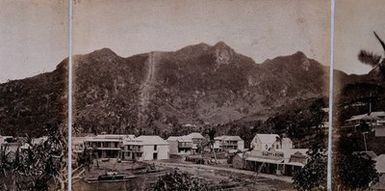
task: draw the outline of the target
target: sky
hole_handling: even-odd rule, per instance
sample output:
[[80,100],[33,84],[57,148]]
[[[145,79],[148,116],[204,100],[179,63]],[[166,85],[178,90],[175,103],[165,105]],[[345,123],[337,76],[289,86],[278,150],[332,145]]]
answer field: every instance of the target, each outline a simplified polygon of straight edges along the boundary
[[230,46],[237,52],[253,58],[258,63],[282,55],[289,55],[301,50],[309,57],[314,58],[324,64],[328,64],[329,58],[330,4],[324,0],[315,0],[311,1],[303,0],[282,1],[252,0],[166,0],[161,1],[149,0],[78,0],[74,6],[74,44],[73,49],[75,54],[83,54],[106,47],[110,48],[119,55],[125,57],[140,53],[152,51],[174,51],[186,46],[203,42],[213,45],[219,41],[223,41]]
[[373,34],[375,30],[381,38],[385,41],[385,13],[384,9],[385,5],[385,0],[336,0],[335,24],[334,63],[334,68],[350,73],[361,74],[367,73],[371,68],[359,62],[357,55],[361,49],[366,50],[383,55],[383,49]]
[[33,76],[45,72],[54,70],[58,63],[68,56],[67,45],[67,23],[68,17],[67,0],[0,0],[0,5],[1,9],[0,14],[0,84],[9,80],[20,79]]
[[[74,0],[73,28],[73,49],[75,54],[84,54],[106,47],[111,49],[121,56],[126,57],[136,54],[152,51],[173,51],[189,45],[204,42],[212,45],[219,41],[223,41],[236,51],[252,58],[258,63],[279,56],[292,54],[298,51],[304,52],[308,57],[313,58],[325,65],[329,64],[330,2],[323,0],[276,0],[272,1],[261,0],[164,0]],[[46,71],[53,71],[57,64],[67,56],[67,0],[40,0],[36,1],[20,0],[1,0],[0,5],[1,9],[0,16],[0,83],[4,82],[9,79],[19,79],[31,76]]]

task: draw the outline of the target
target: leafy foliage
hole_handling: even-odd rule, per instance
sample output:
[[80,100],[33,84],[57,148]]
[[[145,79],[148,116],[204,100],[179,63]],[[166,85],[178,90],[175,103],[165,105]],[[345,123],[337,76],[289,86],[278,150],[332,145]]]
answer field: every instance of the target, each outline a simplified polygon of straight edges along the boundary
[[192,177],[185,173],[181,173],[177,171],[172,172],[160,177],[156,183],[153,190],[156,191],[179,191],[183,190],[196,191],[206,191],[210,190],[208,185],[209,184],[204,181],[200,179]]
[[314,135],[319,128],[325,116],[325,112],[321,111],[324,106],[324,101],[321,99],[317,99],[310,104],[311,105],[305,107],[292,110],[288,110],[269,119],[266,122],[267,125],[270,126],[273,131],[278,134],[287,134],[290,138],[295,139],[299,139],[303,138],[307,136]]
[[48,138],[40,143],[33,143],[32,139],[28,137],[27,143],[27,147],[22,150],[19,148],[14,155],[4,150],[1,151],[1,160],[0,166],[2,170],[0,172],[0,177],[7,177],[6,179],[0,178],[0,182],[4,189],[17,190],[40,190],[44,191],[49,189],[52,185],[56,189],[64,189],[66,181],[66,177],[65,144],[64,136],[62,135],[57,126],[49,126],[47,129]]
[[[375,163],[368,155],[364,154],[365,144],[367,144],[369,150],[375,151],[377,153],[382,153],[384,149],[380,141],[374,137],[373,133],[368,125],[363,123],[358,126],[353,130],[345,127],[341,128],[338,132],[340,136],[337,147],[336,164],[336,171],[335,175],[337,186],[341,187],[345,190],[364,190],[368,188],[370,184],[376,182],[378,175],[375,168]],[[345,120],[354,115],[365,113],[368,111],[370,102],[373,111],[382,110],[385,104],[383,97],[385,96],[384,91],[385,90],[383,82],[385,75],[385,63],[382,56],[374,54],[365,50],[361,50],[357,58],[364,64],[370,65],[373,69],[369,74],[365,75],[362,79],[351,82],[345,83],[339,96],[337,111],[338,115],[337,123],[342,126]],[[374,32],[375,36],[382,46],[385,52],[385,44],[378,35]],[[367,143],[364,142],[365,135]]]
[[325,190],[326,181],[327,173],[327,155],[326,157],[323,141],[323,135],[319,133],[312,146],[307,153],[309,156],[307,164],[299,171],[293,176],[293,184],[295,188],[301,191],[308,190]]
[[374,161],[363,154],[356,153],[358,154],[353,154],[343,155],[339,158],[338,167],[339,174],[341,182],[343,183],[343,188],[351,190],[358,189],[363,190],[368,188],[370,183],[375,183],[378,179],[378,174],[375,168],[375,161]]
[[364,50],[361,50],[358,56],[358,59],[362,62],[371,66],[375,66],[380,62],[381,58],[381,56],[375,54]]

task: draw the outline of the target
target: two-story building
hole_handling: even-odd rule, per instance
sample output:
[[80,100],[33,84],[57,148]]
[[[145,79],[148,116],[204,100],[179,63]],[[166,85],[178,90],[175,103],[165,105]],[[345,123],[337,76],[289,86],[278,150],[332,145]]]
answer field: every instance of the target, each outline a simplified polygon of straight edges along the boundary
[[243,151],[244,149],[244,141],[238,136],[228,136],[224,135],[224,136],[215,137],[214,139],[215,141],[213,147],[214,145],[214,150],[221,151]]
[[383,111],[377,111],[375,112],[371,112],[359,115],[357,115],[353,116],[345,121],[344,129],[345,128],[354,128],[359,125],[363,123],[367,124],[371,127],[372,127],[375,132],[375,136],[385,136],[385,112]]
[[256,134],[251,143],[250,144],[250,149],[252,150],[243,154],[246,166],[248,166],[249,169],[261,172],[282,175],[282,174],[290,176],[294,174],[294,172],[302,168],[306,164],[307,160],[307,154],[308,149],[297,149],[293,148],[293,143],[289,138],[285,138],[281,137],[276,134]]
[[142,135],[144,136],[140,136],[133,139],[126,139],[123,144],[122,151],[122,160],[135,160],[139,161],[150,160],[157,160],[168,159],[169,157],[169,143],[160,137],[158,136],[146,136]]
[[170,136],[167,140],[167,141],[169,144],[169,153],[172,155],[189,155],[193,153],[193,140],[188,136]]
[[193,143],[192,148],[192,150],[194,154],[197,153],[199,147],[201,147],[201,149],[204,149],[206,139],[202,134],[197,132],[195,132],[188,134],[187,137],[190,137]]
[[126,140],[134,139],[135,137],[134,135],[130,135],[110,134],[102,134],[96,136],[87,138],[84,142],[85,147],[93,151],[97,158],[120,158],[123,145],[123,141]]

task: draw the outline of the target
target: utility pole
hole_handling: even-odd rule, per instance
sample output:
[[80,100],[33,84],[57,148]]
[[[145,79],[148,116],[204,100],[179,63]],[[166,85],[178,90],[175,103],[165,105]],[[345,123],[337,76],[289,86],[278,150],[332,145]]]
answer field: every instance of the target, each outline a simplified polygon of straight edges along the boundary
[[370,92],[369,103],[369,110],[368,115],[371,115],[372,109],[372,92]]
[[365,151],[367,151],[366,137],[365,135],[369,132],[364,132],[362,133],[364,140]]

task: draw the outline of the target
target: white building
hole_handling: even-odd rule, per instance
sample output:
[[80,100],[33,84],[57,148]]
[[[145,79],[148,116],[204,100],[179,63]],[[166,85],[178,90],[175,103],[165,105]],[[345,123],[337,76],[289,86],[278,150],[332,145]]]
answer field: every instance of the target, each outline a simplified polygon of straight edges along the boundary
[[13,136],[1,136],[0,134],[0,145],[6,142],[8,141],[6,140],[10,140],[13,139]]
[[1,150],[4,150],[6,154],[10,153],[12,154],[16,153],[17,150],[22,146],[22,142],[20,141],[21,140],[12,136],[0,136],[0,146]]
[[128,139],[124,141],[122,153],[122,159],[125,160],[136,160],[140,161],[147,160],[157,160],[168,159],[169,157],[169,145],[167,141],[158,136],[139,136],[139,137],[132,139]]
[[170,154],[181,155],[188,155],[196,153],[197,150],[199,145],[201,145],[204,141],[205,139],[206,138],[199,133],[195,132],[184,136],[171,136],[166,140],[169,144],[170,152]]
[[383,155],[380,155],[375,158],[376,164],[376,169],[379,174],[385,174],[385,154],[381,154]]
[[190,137],[194,144],[200,144],[203,140],[204,142],[205,138],[201,133],[194,132],[189,134],[188,133],[187,137]]
[[90,137],[88,138],[84,141],[85,147],[93,151],[97,158],[120,158],[121,152],[123,145],[123,141],[126,140],[134,139],[135,137],[136,136],[132,135],[110,134],[102,134],[94,137]]
[[293,148],[293,144],[290,138],[281,138],[276,134],[256,134],[251,143],[250,144],[251,151],[245,153],[245,159],[249,164],[249,166],[252,166],[261,171],[266,173],[283,174],[291,176],[297,170],[301,168],[306,164],[307,160],[307,153],[308,149],[297,149]]
[[188,155],[192,154],[193,150],[193,142],[190,136],[170,136],[167,140],[167,141],[169,144],[169,153],[175,155]]
[[[71,147],[72,147],[73,156],[75,156],[79,155],[79,154],[84,152],[86,148],[86,142],[96,136],[84,136],[82,137],[72,137],[72,143]],[[88,148],[86,149],[91,149],[89,148]]]
[[238,136],[220,136],[214,138],[215,142],[214,143],[214,149],[220,151],[233,151],[237,150],[242,151],[244,150],[244,141]]
[[373,128],[375,132],[375,136],[385,136],[385,112],[383,111],[376,111],[378,112],[374,112],[358,115],[352,116],[351,118],[345,121],[345,122],[346,127],[353,127],[357,126],[362,123],[365,123],[372,127],[374,127]]

